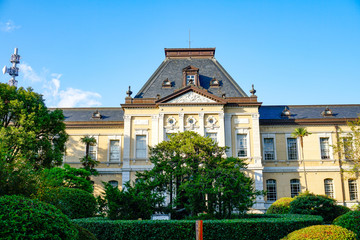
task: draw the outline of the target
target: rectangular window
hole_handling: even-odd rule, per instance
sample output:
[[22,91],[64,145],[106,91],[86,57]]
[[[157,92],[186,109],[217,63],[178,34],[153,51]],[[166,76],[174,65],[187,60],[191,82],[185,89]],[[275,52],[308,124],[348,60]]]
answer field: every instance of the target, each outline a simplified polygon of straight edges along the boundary
[[217,133],[206,133],[206,137],[212,138],[211,139],[215,142],[217,142]]
[[187,75],[186,78],[186,84],[188,85],[190,82],[191,80],[192,84],[195,84],[195,75]]
[[344,155],[345,159],[350,160],[351,156],[352,148],[352,139],[349,137],[345,137],[344,139],[343,137],[344,145]]
[[95,144],[91,144],[89,147],[89,155],[93,160],[97,160],[97,145]]
[[146,135],[136,135],[136,158],[141,159],[145,159],[146,157],[146,139]]
[[119,145],[120,141],[118,140],[110,140],[110,152],[109,161],[111,162],[115,162],[116,160],[116,162],[120,161],[120,143]]
[[240,157],[246,157],[248,156],[247,141],[247,135],[245,134],[237,134],[237,156]]
[[325,179],[324,181],[325,195],[330,196],[328,197],[334,198],[333,180],[331,179]]
[[264,138],[263,143],[264,141],[264,159],[267,160],[275,160],[274,145],[274,138]]
[[272,179],[270,179],[266,181],[267,198],[267,201],[276,201],[277,197],[276,190],[276,180]]
[[320,138],[320,143],[321,155],[321,159],[328,159],[330,158],[329,143],[329,138],[327,137],[325,138]]
[[291,179],[290,182],[291,194],[291,198],[295,197],[295,196],[299,195],[300,191],[300,183],[299,179]]
[[298,156],[297,139],[295,138],[287,138],[287,144],[288,156],[288,160],[298,160]]
[[351,200],[358,200],[358,195],[357,184],[356,180],[348,180],[349,189],[350,199]]

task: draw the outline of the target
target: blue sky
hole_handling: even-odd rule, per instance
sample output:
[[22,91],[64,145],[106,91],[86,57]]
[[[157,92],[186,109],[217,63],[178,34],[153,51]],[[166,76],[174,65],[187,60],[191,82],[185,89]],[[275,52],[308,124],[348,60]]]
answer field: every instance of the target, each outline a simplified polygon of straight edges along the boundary
[[[216,47],[216,58],[247,93],[254,83],[258,98],[264,105],[287,104],[360,104],[360,0],[319,1],[296,0],[280,1],[259,1],[255,0],[243,1],[112,1],[79,0],[75,1],[52,1],[0,0],[0,68],[5,65],[10,66],[9,57],[18,46],[21,59],[19,85],[25,87],[31,86],[36,91],[43,94],[49,107],[80,107],[93,106],[116,107],[123,103],[129,84],[135,95],[164,59],[164,48],[188,47],[189,28],[191,31],[191,47]],[[0,82],[8,82],[10,76],[0,74]]]

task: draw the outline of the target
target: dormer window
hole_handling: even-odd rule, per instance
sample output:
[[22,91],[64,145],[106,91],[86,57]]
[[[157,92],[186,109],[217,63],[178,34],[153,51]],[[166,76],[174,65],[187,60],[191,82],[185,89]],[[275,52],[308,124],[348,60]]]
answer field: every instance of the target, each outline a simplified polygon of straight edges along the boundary
[[219,79],[218,81],[216,78],[213,78],[210,82],[210,87],[219,87],[220,85]]
[[92,118],[95,119],[101,119],[102,116],[101,115],[99,111],[97,109],[94,113],[93,111]]
[[291,112],[290,111],[286,106],[282,112],[281,116],[286,117],[290,117],[291,116]]
[[193,66],[190,65],[183,69],[183,86],[193,85],[197,86],[201,85],[199,83],[199,69]]
[[164,80],[162,84],[162,87],[165,88],[171,88],[172,86],[172,85],[168,78]]
[[186,78],[186,85],[194,85],[195,83],[195,75],[187,75]]
[[324,111],[320,114],[323,114],[321,115],[325,117],[328,116],[333,116],[333,112],[332,111],[329,107],[326,107]]

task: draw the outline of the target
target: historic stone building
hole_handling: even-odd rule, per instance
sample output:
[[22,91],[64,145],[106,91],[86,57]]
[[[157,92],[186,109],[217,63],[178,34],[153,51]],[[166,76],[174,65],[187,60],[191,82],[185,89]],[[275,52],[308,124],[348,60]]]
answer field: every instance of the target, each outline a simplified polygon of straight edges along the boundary
[[66,120],[67,131],[70,136],[64,161],[74,167],[80,166],[79,158],[85,155],[85,146],[79,141],[83,136],[90,135],[96,138],[97,144],[91,147],[91,155],[101,162],[97,168],[101,176],[93,178],[97,192],[103,188],[102,180],[121,187],[126,181],[135,180],[135,172],[150,169],[151,165],[148,159],[148,146],[153,146],[167,139],[168,134],[184,131],[195,131],[216,141],[221,145],[230,147],[226,155],[245,158],[249,164],[247,172],[254,180],[256,189],[267,189],[267,196],[258,198],[254,208],[263,210],[278,198],[294,196],[305,189],[305,181],[298,140],[290,136],[296,127],[305,127],[313,134],[304,138],[304,155],[309,191],[332,196],[340,203],[345,202],[349,206],[359,201],[359,180],[346,175],[342,176],[340,171],[341,163],[347,168],[346,160],[334,153],[331,146],[338,141],[339,126],[347,132],[346,121],[355,120],[360,112],[360,105],[265,106],[258,102],[254,89],[250,90],[251,96],[247,95],[215,58],[215,48],[189,48],[187,49],[165,49],[165,59],[137,94],[133,98],[130,88],[123,104],[117,108],[81,108],[63,109]]

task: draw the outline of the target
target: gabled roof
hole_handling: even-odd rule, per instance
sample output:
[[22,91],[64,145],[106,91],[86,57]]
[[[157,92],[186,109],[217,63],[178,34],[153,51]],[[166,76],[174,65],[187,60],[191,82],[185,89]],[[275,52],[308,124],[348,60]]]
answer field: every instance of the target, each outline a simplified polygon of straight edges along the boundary
[[[183,88],[183,69],[189,66],[199,69],[199,77],[200,87],[212,94],[218,97],[222,97],[222,95],[226,93],[226,97],[248,97],[247,95],[234,80],[218,62],[213,56],[206,57],[167,57],[140,90],[134,98],[155,98],[159,94],[162,98],[171,94],[176,90]],[[210,86],[210,81],[214,78],[221,82],[219,87],[214,88]],[[165,79],[169,79],[172,84],[172,88],[163,88],[162,85]],[[196,50],[201,52],[201,48]]]

